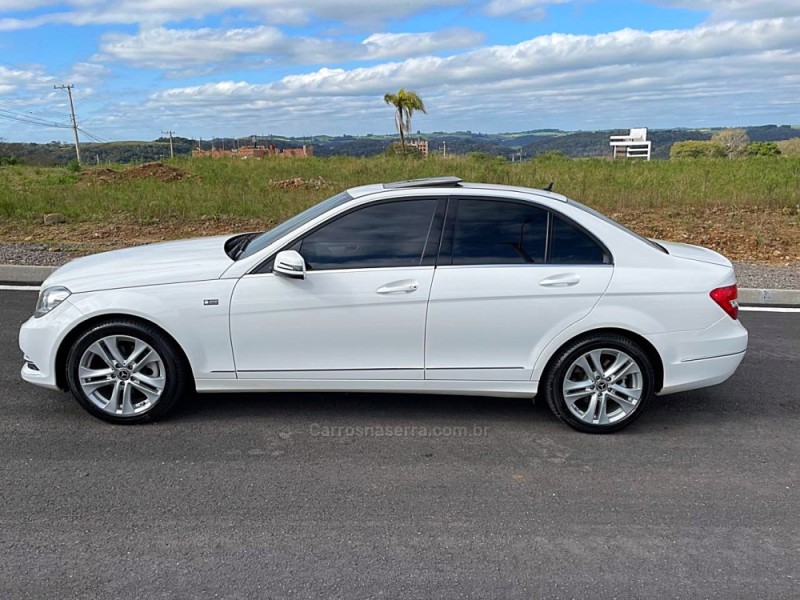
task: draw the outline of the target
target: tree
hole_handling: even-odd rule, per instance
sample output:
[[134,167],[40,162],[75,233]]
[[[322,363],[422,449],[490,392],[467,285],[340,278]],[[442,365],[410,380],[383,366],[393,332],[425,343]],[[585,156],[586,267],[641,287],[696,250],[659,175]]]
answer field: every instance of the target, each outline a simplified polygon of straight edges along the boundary
[[384,102],[394,106],[396,110],[395,117],[395,124],[399,132],[403,153],[406,148],[405,141],[405,135],[410,132],[411,124],[411,118],[414,112],[417,111],[427,114],[423,101],[416,92],[411,91],[407,91],[402,88],[396,94],[388,93],[384,95]]
[[724,148],[726,153],[729,158],[742,155],[745,151],[750,141],[749,137],[744,129],[726,129],[716,133],[712,137],[712,141],[718,144]]
[[688,140],[674,143],[670,150],[670,159],[691,158],[721,158],[726,156],[726,150],[721,144],[711,141]]
[[777,156],[781,155],[781,151],[778,145],[774,142],[752,142],[747,145],[745,152],[749,156]]

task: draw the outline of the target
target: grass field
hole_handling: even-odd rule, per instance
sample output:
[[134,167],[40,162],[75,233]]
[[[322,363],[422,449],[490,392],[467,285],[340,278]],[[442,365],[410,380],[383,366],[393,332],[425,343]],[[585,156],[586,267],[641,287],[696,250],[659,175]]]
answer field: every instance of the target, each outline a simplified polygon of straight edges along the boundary
[[[351,158],[240,160],[186,159],[169,161],[168,166],[188,175],[174,182],[155,177],[115,179],[113,171],[86,169],[81,175],[54,168],[0,167],[0,241],[42,240],[90,249],[240,229],[266,228],[345,188],[362,184],[452,174],[467,180],[538,187],[554,182],[556,190],[607,213],[644,234],[710,245],[731,254],[770,262],[799,260],[798,215],[800,204],[800,158],[723,159],[639,162],[629,161],[545,159],[513,164],[491,158],[461,157],[415,160],[380,156],[366,159]],[[69,222],[45,228],[41,223],[44,213],[63,213]],[[296,187],[276,184],[296,177],[313,183]],[[124,225],[128,235],[122,238],[116,229]]]

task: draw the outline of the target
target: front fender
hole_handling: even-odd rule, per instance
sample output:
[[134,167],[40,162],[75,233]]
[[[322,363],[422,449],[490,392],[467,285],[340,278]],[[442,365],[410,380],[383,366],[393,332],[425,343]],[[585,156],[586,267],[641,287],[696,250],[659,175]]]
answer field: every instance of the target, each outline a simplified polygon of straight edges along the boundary
[[211,378],[216,379],[236,377],[229,331],[229,312],[230,300],[235,280],[213,280],[207,281],[132,288],[126,288],[77,294],[70,297],[70,301],[83,315],[72,329],[89,320],[104,316],[133,316],[151,322],[172,336],[186,354],[196,379]]

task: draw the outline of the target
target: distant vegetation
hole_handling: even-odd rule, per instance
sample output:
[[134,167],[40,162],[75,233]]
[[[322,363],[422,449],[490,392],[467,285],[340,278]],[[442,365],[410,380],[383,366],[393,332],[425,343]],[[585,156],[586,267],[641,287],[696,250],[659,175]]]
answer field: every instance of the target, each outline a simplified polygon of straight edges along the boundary
[[[441,153],[445,144],[449,155],[465,155],[476,151],[490,156],[500,156],[510,160],[527,159],[550,152],[559,152],[571,158],[610,157],[609,135],[624,133],[618,130],[587,132],[567,132],[549,129],[520,132],[491,134],[468,131],[455,132],[409,133],[409,137],[419,137],[428,140],[431,153]],[[258,143],[270,143],[280,149],[312,144],[317,157],[326,157],[335,155],[361,157],[383,154],[398,137],[391,135],[343,136],[315,136],[307,138],[295,138],[276,136],[258,137]],[[81,144],[84,165],[116,163],[134,163],[165,159],[169,154],[168,140],[162,138],[151,142],[114,142],[103,144]],[[73,145],[52,142],[47,144],[0,143],[0,163],[14,158],[27,165],[40,166],[65,166],[74,156]],[[649,137],[653,142],[653,158],[668,159],[673,143],[689,141],[708,141],[722,129],[674,129],[670,130],[650,130]],[[765,125],[767,126],[742,128],[751,142],[778,142],[778,147],[783,155],[798,155],[798,142],[800,130],[789,126]],[[177,137],[173,141],[176,156],[188,156],[200,141]],[[228,148],[252,143],[251,137],[237,139],[227,138],[214,140],[214,146]],[[211,149],[212,141],[202,140],[203,149]]]
[[[726,157],[732,159],[740,158],[744,156],[753,157],[772,157],[781,155],[782,151],[777,143],[772,141],[751,141],[745,129],[727,129],[713,134],[711,141],[687,141],[674,143],[670,151],[670,158],[721,158]],[[800,141],[800,137],[785,142]],[[787,145],[787,149],[791,154],[792,146]]]
[[685,158],[721,158],[726,156],[725,148],[713,141],[697,141],[691,140],[677,142],[672,145],[670,152],[670,158],[678,159]]

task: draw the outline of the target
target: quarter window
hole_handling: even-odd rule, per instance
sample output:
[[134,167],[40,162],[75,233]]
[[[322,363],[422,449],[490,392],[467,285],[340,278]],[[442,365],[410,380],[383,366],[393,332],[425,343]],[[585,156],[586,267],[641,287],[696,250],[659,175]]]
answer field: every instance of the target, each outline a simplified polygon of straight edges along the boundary
[[294,246],[303,256],[309,269],[318,270],[420,266],[438,201],[434,199],[420,199],[370,205],[347,214],[311,233]]
[[460,199],[453,232],[452,261],[454,265],[543,263],[545,258],[548,212],[532,205],[509,202]]
[[602,264],[607,262],[604,250],[585,233],[576,227],[554,215],[552,224],[550,249],[548,262],[554,264]]

